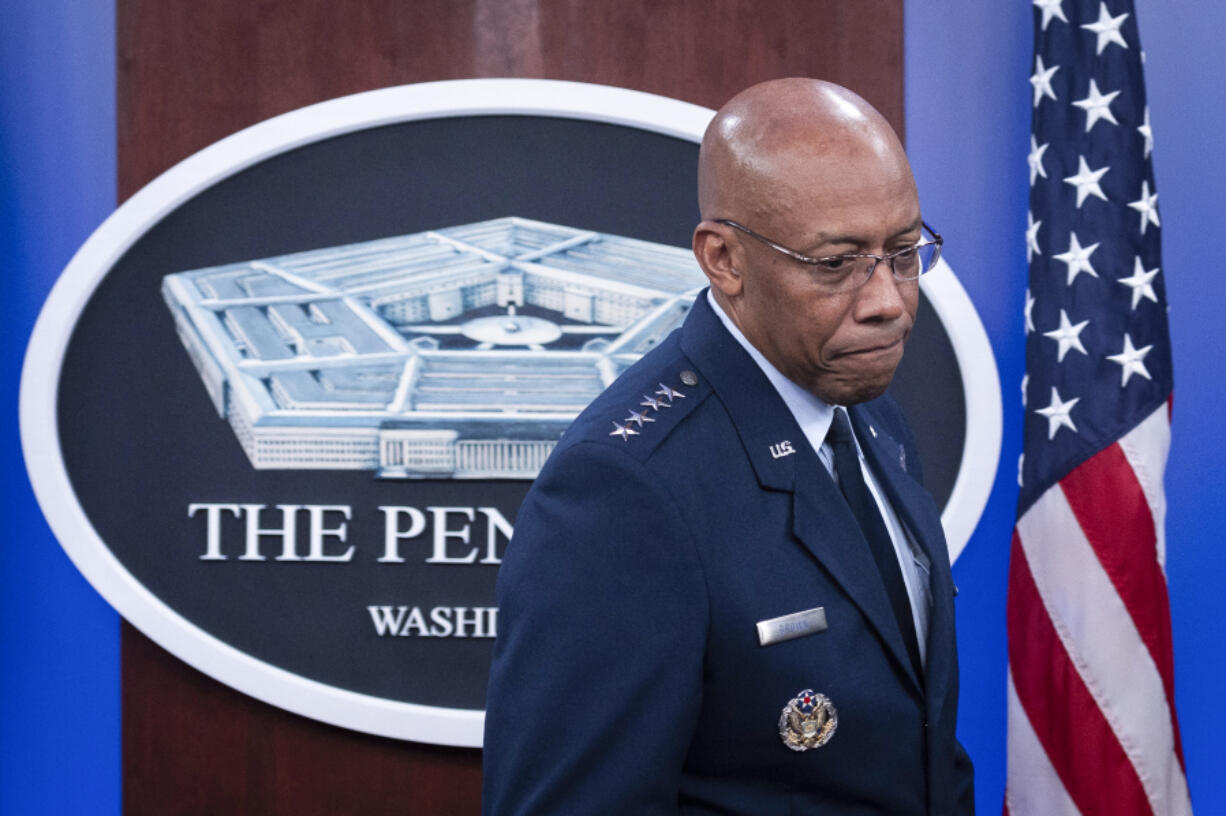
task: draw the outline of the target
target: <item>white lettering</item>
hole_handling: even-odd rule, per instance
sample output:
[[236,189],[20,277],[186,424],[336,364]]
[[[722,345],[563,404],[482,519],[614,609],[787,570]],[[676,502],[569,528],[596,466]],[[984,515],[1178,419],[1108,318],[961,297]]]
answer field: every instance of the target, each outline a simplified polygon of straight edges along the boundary
[[[379,506],[384,515],[384,554],[377,561],[387,563],[402,563],[406,560],[399,554],[399,542],[404,539],[410,539],[418,536],[425,530],[426,522],[424,514],[415,507],[389,506]],[[409,528],[405,530],[401,529],[401,519],[405,515],[409,520]]]
[[242,509],[245,515],[246,527],[245,551],[238,560],[261,561],[266,560],[260,551],[259,539],[263,536],[280,536],[282,540],[282,553],[276,560],[281,561],[301,559],[296,552],[296,513],[300,506],[296,505],[276,505],[282,515],[282,528],[259,528],[259,514],[267,505],[257,504],[242,504]]
[[450,607],[436,607],[431,610],[430,617],[435,626],[431,631],[431,635],[438,637],[448,637],[452,636],[453,630],[453,625],[450,617],[452,610]]
[[[264,561],[338,563],[354,561],[358,542],[349,543],[350,526],[356,517],[351,505],[318,505],[196,502],[188,504],[187,517],[205,516],[205,550],[199,560],[224,561],[236,556],[238,561]],[[430,535],[430,548],[424,563],[448,565],[500,565],[505,548],[513,534],[513,525],[497,507],[425,507],[379,505],[383,518],[383,545],[378,563],[406,563],[404,543]],[[245,533],[241,552],[234,553],[236,542],[225,540],[226,514],[240,520]],[[268,538],[280,539],[280,547],[270,556],[264,548]],[[298,512],[306,511],[306,529],[299,528]],[[279,523],[271,520],[279,512]]]
[[497,628],[498,607],[490,607],[485,609],[488,621],[488,625],[486,631],[486,637],[493,638],[497,637]]
[[[471,547],[467,555],[451,557],[447,553],[448,539],[457,539],[465,544],[469,544],[471,536],[471,523],[475,517],[474,508],[448,507],[428,507],[433,517],[433,554],[425,563],[454,564],[473,564],[477,557],[477,547]],[[447,526],[447,516],[454,514],[466,517],[469,523],[456,530],[450,530]]]
[[347,524],[343,522],[337,527],[331,528],[324,527],[325,514],[330,512],[342,514],[347,521],[351,518],[351,510],[350,506],[332,505],[307,505],[307,509],[310,523],[309,553],[305,560],[315,562],[346,562],[352,559],[355,548],[352,544],[343,554],[326,555],[324,551],[324,538],[335,537],[342,543],[346,542],[347,532]]
[[[366,607],[378,636],[421,637],[496,638],[497,633],[497,607],[435,607],[425,612],[418,606],[371,605]],[[427,614],[432,625],[427,626]]]
[[379,636],[395,635],[399,633],[402,622],[408,610],[407,606],[396,607],[394,614],[392,606],[368,606],[367,608]]
[[479,512],[486,516],[488,522],[486,555],[480,560],[481,564],[500,564],[502,560],[498,557],[496,544],[499,532],[509,541],[513,533],[513,527],[500,512],[496,507],[480,507]]
[[220,532],[221,512],[228,512],[237,517],[240,512],[239,506],[235,504],[193,503],[188,506],[188,518],[193,518],[198,510],[206,510],[206,553],[200,556],[200,560],[227,560],[226,556],[221,553]]
[[471,625],[473,629],[473,637],[484,637],[484,628],[483,624],[484,618],[483,610],[479,608],[456,607],[454,610],[455,614],[455,637],[464,638],[470,636],[465,632],[466,626]]
[[416,606],[412,608],[403,628],[399,633],[400,636],[407,637],[413,635],[413,630],[417,630],[419,636],[429,637],[431,634],[427,627],[422,613],[420,608]]

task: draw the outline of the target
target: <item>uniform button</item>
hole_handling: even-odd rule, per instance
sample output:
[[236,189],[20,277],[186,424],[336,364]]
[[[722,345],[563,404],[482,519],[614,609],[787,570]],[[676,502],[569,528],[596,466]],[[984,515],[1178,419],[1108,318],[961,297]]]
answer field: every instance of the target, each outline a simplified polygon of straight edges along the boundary
[[679,376],[682,383],[687,386],[693,386],[697,385],[698,379],[696,374],[691,370],[687,369],[680,372]]

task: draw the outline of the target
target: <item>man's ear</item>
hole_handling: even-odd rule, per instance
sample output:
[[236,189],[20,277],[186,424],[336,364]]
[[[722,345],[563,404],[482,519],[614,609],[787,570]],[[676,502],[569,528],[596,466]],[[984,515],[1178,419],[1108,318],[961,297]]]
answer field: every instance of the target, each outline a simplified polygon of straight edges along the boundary
[[730,229],[713,221],[705,220],[697,225],[693,234],[692,245],[694,254],[700,266],[708,278],[712,287],[729,299],[740,295],[743,282],[734,265],[731,245],[728,241]]

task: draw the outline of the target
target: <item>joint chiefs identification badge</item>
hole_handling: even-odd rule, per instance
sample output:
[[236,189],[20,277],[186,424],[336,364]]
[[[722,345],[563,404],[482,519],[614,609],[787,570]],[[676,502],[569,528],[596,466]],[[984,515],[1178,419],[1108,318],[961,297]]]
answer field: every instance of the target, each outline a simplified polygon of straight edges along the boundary
[[810,688],[800,692],[783,708],[779,721],[779,733],[785,745],[793,751],[804,751],[824,745],[831,739],[837,727],[837,711],[829,699],[823,694],[816,694]]

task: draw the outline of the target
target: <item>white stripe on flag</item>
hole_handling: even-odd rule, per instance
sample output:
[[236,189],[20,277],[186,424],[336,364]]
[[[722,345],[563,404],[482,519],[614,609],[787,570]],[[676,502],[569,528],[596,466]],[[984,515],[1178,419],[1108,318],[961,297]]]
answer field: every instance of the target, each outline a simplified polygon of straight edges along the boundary
[[1166,503],[1163,482],[1163,477],[1170,445],[1170,434],[1169,411],[1167,403],[1163,403],[1158,409],[1122,438],[1118,442],[1133,470],[1145,496],[1154,520],[1157,542],[1157,560],[1164,569],[1166,555],[1165,530]]
[[1076,519],[1061,487],[1057,486],[1046,491],[1018,521],[1018,533],[1037,588],[1052,623],[1071,660],[1132,763],[1155,813],[1174,816],[1191,813],[1182,771],[1175,753],[1170,713],[1161,676],[1128,611],[1105,572]]
[[1006,802],[1010,813],[1016,816],[1028,816],[1032,814],[1047,816],[1081,816],[1079,811],[1067,792],[1031,725],[1018,697],[1010,668],[1007,685],[1008,707],[1008,741]]

